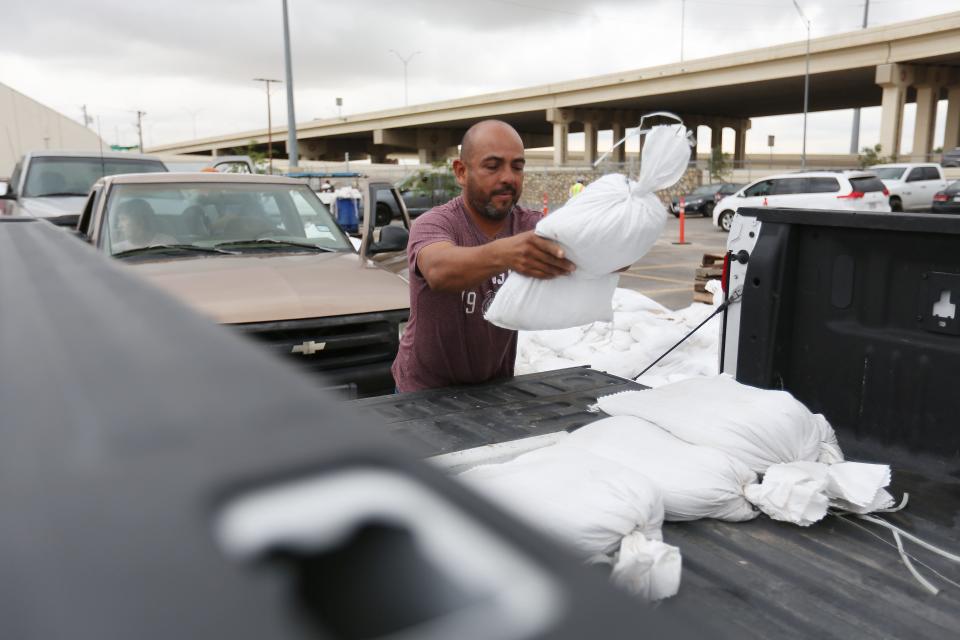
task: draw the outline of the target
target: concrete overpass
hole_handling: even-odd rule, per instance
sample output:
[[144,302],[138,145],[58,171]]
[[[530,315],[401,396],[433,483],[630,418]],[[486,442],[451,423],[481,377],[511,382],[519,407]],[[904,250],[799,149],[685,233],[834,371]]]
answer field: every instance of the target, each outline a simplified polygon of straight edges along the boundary
[[[597,157],[597,131],[609,129],[618,140],[628,127],[636,126],[642,113],[665,109],[680,114],[688,125],[710,127],[712,149],[720,145],[724,127],[735,131],[735,163],[743,162],[749,118],[802,112],[806,42],[802,42],[523,89],[297,124],[297,137],[302,158],[312,160],[342,160],[347,152],[352,160],[366,157],[382,163],[390,153],[418,153],[422,163],[452,157],[466,128],[482,119],[496,117],[511,123],[521,134],[527,147],[553,147],[554,164],[568,164],[567,141],[570,132],[585,132],[585,160]],[[899,154],[904,102],[917,102],[917,119],[911,157],[924,158],[931,152],[937,99],[949,99],[944,148],[960,147],[960,11],[921,19],[814,39],[810,46],[810,112],[882,105],[881,140],[884,155]],[[148,151],[172,153],[225,154],[254,143],[265,151],[268,133],[265,129],[154,147]],[[276,127],[273,133],[275,152],[285,154],[286,127]],[[623,161],[622,146],[612,160]]]

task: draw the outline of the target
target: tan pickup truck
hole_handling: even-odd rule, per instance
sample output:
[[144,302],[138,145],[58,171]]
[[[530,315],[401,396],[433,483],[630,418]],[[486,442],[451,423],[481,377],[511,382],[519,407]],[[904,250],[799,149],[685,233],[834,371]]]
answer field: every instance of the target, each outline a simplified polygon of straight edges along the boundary
[[359,253],[309,186],[289,178],[256,175],[203,173],[187,174],[124,174],[103,178],[93,186],[77,226],[78,234],[99,250],[118,259],[161,288],[217,322],[232,327],[314,371],[324,374],[325,385],[359,397],[394,391],[390,368],[410,311],[407,282],[395,272],[402,268],[409,224],[378,229],[365,228]]

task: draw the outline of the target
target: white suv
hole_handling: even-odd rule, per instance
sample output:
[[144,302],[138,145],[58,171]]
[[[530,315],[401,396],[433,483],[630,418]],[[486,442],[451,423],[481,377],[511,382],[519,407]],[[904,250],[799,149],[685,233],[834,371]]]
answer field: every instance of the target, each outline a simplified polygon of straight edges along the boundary
[[906,211],[913,210],[930,211],[934,195],[947,187],[948,182],[944,177],[941,167],[933,163],[898,163],[896,164],[880,164],[871,166],[870,170],[876,173],[890,192],[890,206],[893,211]]
[[782,207],[889,212],[888,191],[874,173],[863,171],[812,171],[777,175],[766,177],[749,184],[735,193],[720,200],[714,208],[713,223],[722,231],[729,231],[734,216],[741,207]]

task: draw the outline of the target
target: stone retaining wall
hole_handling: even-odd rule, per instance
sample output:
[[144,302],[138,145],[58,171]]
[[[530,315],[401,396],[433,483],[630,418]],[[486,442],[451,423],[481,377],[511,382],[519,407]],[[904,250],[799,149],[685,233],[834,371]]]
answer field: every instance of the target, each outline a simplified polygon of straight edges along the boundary
[[[608,172],[581,168],[528,168],[524,175],[524,186],[521,204],[526,207],[538,210],[543,208],[543,196],[547,195],[547,205],[549,212],[557,209],[567,201],[570,187],[578,177],[586,178],[586,185]],[[689,193],[702,184],[702,172],[691,166],[674,186],[656,193],[665,206],[669,206],[673,197]]]

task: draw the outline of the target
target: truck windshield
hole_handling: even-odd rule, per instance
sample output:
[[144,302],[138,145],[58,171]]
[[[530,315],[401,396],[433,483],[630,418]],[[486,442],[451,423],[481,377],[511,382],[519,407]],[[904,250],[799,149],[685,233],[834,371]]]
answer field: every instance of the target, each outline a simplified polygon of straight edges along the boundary
[[158,160],[87,157],[43,157],[33,157],[30,161],[22,196],[27,197],[66,196],[86,196],[95,181],[106,175],[167,172],[166,166]]
[[181,249],[185,256],[203,255],[189,247],[215,248],[229,243],[233,252],[353,251],[352,245],[334,221],[328,210],[307,186],[275,184],[214,183],[183,182],[185,183],[117,184],[109,191],[102,230],[104,250],[113,255],[144,247],[161,245]]
[[905,168],[903,167],[895,167],[875,168],[871,167],[870,170],[874,172],[877,176],[879,178],[883,180],[897,180],[902,178]]

